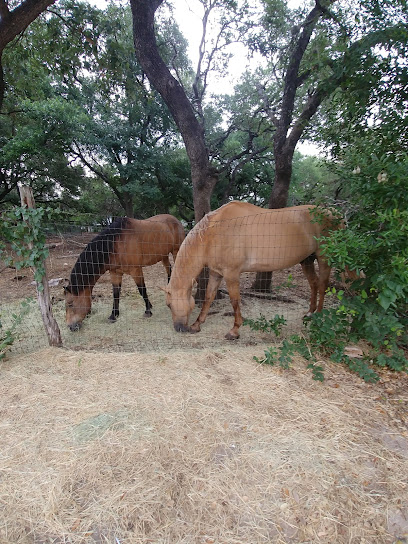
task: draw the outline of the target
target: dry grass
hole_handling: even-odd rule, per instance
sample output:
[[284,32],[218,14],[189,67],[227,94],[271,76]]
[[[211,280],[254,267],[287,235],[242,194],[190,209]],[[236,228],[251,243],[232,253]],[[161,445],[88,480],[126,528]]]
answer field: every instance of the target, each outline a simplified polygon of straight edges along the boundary
[[[115,324],[109,323],[108,318],[112,310],[111,286],[108,273],[95,285],[91,316],[85,319],[82,329],[74,334],[68,330],[65,323],[65,303],[61,295],[62,286],[52,288],[53,302],[53,313],[59,324],[63,340],[64,346],[73,349],[85,349],[109,351],[159,350],[166,349],[219,347],[227,345],[224,336],[233,325],[234,317],[224,313],[231,313],[232,307],[228,296],[221,300],[214,301],[209,315],[199,335],[182,335],[174,331],[170,311],[166,306],[164,292],[158,287],[167,285],[164,268],[160,265],[148,268],[145,274],[149,297],[153,305],[153,318],[144,318],[145,307],[141,297],[135,288],[133,280],[128,276],[124,277],[120,307],[120,316]],[[270,319],[277,314],[283,315],[288,323],[283,332],[288,335],[301,331],[303,327],[302,319],[308,308],[308,301],[302,297],[305,280],[299,274],[300,278],[297,292],[293,289],[283,289],[278,292],[278,300],[248,297],[243,290],[242,310],[245,317],[256,319],[262,313]],[[19,336],[12,349],[21,352],[37,350],[48,345],[37,301],[33,300],[30,306],[30,311],[18,329]],[[241,327],[239,345],[246,345],[269,340],[271,336],[252,332],[249,327]],[[5,299],[2,303],[2,320],[4,328],[8,327],[13,313],[18,313],[18,304],[16,300],[9,301]],[[189,323],[194,321],[201,309],[196,306]],[[252,279],[248,279],[243,275],[242,283],[249,283]]]
[[50,349],[22,356],[14,355],[0,367],[1,448],[0,453],[0,543],[5,544],[35,543],[188,544],[328,543],[349,544],[391,543],[408,530],[408,449],[406,408],[408,381],[400,377],[398,395],[387,401],[384,385],[366,385],[339,367],[329,366],[324,384],[313,382],[300,359],[290,371],[257,365],[251,355],[262,355],[263,347],[222,347],[215,350],[130,353],[95,353]]

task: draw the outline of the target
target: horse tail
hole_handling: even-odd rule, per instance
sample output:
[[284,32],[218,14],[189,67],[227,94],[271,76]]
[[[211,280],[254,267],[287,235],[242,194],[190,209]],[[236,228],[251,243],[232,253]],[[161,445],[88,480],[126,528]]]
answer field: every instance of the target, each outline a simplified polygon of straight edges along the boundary
[[175,234],[176,238],[175,243],[175,249],[173,255],[175,259],[178,252],[178,251],[186,236],[186,233],[184,228],[180,221],[176,228],[176,232]]

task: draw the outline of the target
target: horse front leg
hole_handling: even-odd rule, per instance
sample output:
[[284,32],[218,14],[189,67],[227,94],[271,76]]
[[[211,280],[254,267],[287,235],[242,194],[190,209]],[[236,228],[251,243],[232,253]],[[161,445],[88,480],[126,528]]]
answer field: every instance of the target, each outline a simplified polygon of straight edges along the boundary
[[210,306],[214,299],[223,276],[219,274],[210,270],[208,283],[207,286],[205,298],[199,315],[194,323],[190,328],[190,332],[195,333],[201,331],[201,325],[205,322]]
[[119,316],[119,305],[121,289],[122,281],[122,274],[114,273],[110,272],[111,279],[112,285],[113,301],[113,305],[112,312],[108,319],[109,322],[115,322]]
[[152,310],[152,305],[148,297],[144,279],[143,272],[142,267],[132,271],[131,276],[132,276],[145,303],[145,310],[144,317],[151,317],[152,315],[151,308]]
[[318,281],[314,265],[315,256],[313,255],[308,257],[300,263],[304,274],[308,281],[311,290],[310,303],[309,309],[305,317],[309,317],[316,311],[317,303]]
[[168,282],[170,281],[171,273],[171,266],[168,254],[167,256],[163,257],[162,262],[166,270],[168,281]]
[[230,299],[234,312],[234,325],[232,329],[224,337],[229,340],[234,340],[239,338],[239,329],[243,322],[243,320],[240,308],[241,303],[240,294],[240,288],[239,279],[233,278],[226,278],[227,289],[228,289]]

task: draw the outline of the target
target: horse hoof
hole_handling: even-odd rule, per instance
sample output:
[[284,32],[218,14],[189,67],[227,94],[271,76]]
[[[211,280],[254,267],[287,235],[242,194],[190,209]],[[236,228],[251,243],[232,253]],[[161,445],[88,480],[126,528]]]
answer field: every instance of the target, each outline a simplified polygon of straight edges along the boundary
[[113,316],[111,316],[108,318],[108,322],[112,323],[116,322],[117,318]]
[[144,316],[145,318],[149,318],[152,317],[152,312],[150,311],[145,311]]
[[226,339],[229,340],[237,340],[239,338],[239,334],[231,334],[229,331],[225,336]]
[[201,331],[201,327],[199,322],[197,321],[190,326],[190,332],[193,333],[197,333]]

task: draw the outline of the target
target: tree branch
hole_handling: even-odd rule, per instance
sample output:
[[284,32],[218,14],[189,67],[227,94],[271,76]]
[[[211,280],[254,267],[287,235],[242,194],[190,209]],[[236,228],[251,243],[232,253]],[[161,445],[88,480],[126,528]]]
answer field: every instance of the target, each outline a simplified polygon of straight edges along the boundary
[[[367,51],[376,46],[385,43],[389,44],[393,39],[394,35],[401,39],[401,30],[408,34],[407,29],[400,25],[396,25],[388,29],[386,34],[382,31],[375,31],[354,42],[342,56],[331,63],[332,75],[319,83],[316,88],[311,94],[301,113],[292,128],[285,144],[294,149],[310,120],[316,112],[323,101],[326,98],[337,88],[343,84],[352,75],[351,71],[344,70],[344,66],[360,66],[359,60]],[[354,56],[354,62],[350,62]]]
[[1,0],[0,9],[1,16],[0,23],[0,53],[4,50],[5,46],[9,44],[13,39],[21,33],[44,11],[56,1],[54,0],[25,0],[12,11],[10,12],[4,0]]
[[0,0],[0,21],[6,18],[10,13],[8,6],[5,0]]
[[303,58],[306,49],[310,41],[311,36],[319,19],[323,12],[321,6],[316,2],[315,6],[306,17],[301,34],[297,40],[291,55],[289,65],[284,80],[284,89],[281,107],[281,113],[279,123],[281,130],[276,133],[275,145],[282,147],[285,142],[287,130],[291,123],[295,100],[297,88],[298,77],[300,64]]

